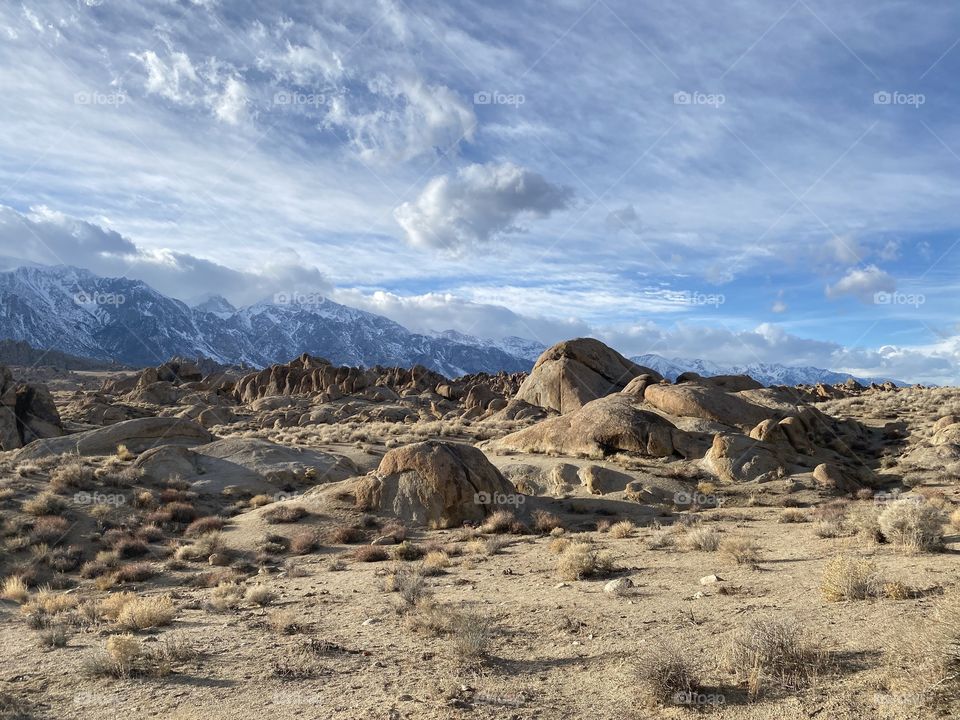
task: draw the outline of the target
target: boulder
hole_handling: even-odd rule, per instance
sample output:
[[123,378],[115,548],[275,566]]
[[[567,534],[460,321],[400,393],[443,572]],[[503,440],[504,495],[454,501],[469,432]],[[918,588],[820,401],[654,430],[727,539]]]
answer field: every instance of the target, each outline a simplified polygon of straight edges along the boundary
[[624,390],[633,378],[646,374],[659,381],[662,377],[654,371],[635,364],[601,342],[591,338],[581,338],[559,343],[546,350],[537,361],[530,374],[519,388],[516,397],[533,405],[563,413],[574,411],[589,402]]
[[718,387],[688,383],[681,385],[654,384],[647,387],[643,398],[655,408],[669,415],[700,418],[720,422],[728,426],[741,428],[747,431],[772,415],[770,410],[747,400],[735,394],[728,393]]
[[774,448],[762,442],[740,434],[718,433],[704,459],[705,466],[724,482],[735,483],[774,479],[783,472],[783,465]]
[[159,483],[165,482],[173,476],[191,484],[191,490],[218,495],[228,488],[235,488],[247,491],[253,494],[266,493],[275,493],[279,488],[267,481],[262,475],[237,464],[219,458],[207,456],[181,446],[161,446],[143,452],[133,464],[142,470],[146,479]]
[[12,450],[20,448],[35,440],[58,437],[64,434],[62,422],[50,392],[44,385],[15,382],[9,369],[0,365],[0,450]]
[[846,494],[854,493],[863,488],[863,485],[848,473],[832,464],[822,463],[815,468],[812,474],[814,479],[821,490]]
[[313,484],[337,482],[357,474],[358,470],[350,460],[339,456],[316,450],[285,446],[258,438],[227,438],[193,448],[196,453],[210,457],[222,459],[256,473],[270,482],[280,486],[307,481]]
[[416,443],[389,451],[383,458],[377,470],[360,479],[355,490],[358,505],[368,510],[389,513],[410,524],[441,528],[459,526],[466,522],[482,522],[489,513],[498,508],[496,501],[523,498],[480,450],[471,446],[435,440]]
[[582,484],[586,487],[591,494],[600,495],[624,491],[628,484],[634,480],[632,476],[614,469],[591,464],[581,468],[578,474]]
[[174,417],[150,417],[124,421],[100,428],[67,436],[34,441],[19,451],[16,459],[25,460],[66,453],[88,456],[113,454],[119,445],[125,445],[132,453],[140,453],[154,447],[173,445],[191,447],[211,442],[214,438],[207,430],[193,421]]
[[554,494],[558,495],[562,495],[571,491],[573,486],[579,482],[578,470],[577,466],[567,463],[559,463],[552,467],[548,476],[549,483]]
[[933,432],[936,433],[952,425],[960,423],[960,416],[950,414],[939,418],[933,425]]
[[649,456],[666,457],[674,454],[676,445],[674,435],[682,432],[661,415],[635,407],[627,396],[613,395],[590,402],[573,412],[545,420],[492,442],[493,447],[533,453],[557,453],[563,455],[599,458],[617,452]]

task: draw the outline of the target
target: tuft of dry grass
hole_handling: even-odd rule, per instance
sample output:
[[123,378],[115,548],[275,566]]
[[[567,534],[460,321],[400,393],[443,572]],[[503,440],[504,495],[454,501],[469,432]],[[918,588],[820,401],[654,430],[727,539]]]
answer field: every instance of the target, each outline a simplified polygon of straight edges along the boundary
[[756,698],[770,689],[789,690],[795,691],[808,686],[825,670],[827,655],[811,638],[797,621],[772,618],[755,619],[740,629],[734,636],[725,654],[722,665],[731,672],[738,683],[746,683],[750,696]]
[[830,602],[836,602],[848,600],[862,600],[879,596],[883,587],[883,582],[874,564],[864,559],[844,556],[839,556],[832,559],[825,567],[821,584],[821,590],[825,599]]
[[943,549],[944,543],[943,527],[946,521],[943,511],[931,502],[910,498],[904,498],[895,501],[885,508],[878,518],[880,530],[885,538],[894,545],[911,552],[935,552]]
[[271,589],[265,585],[261,584],[257,584],[248,588],[245,594],[244,599],[251,604],[262,607],[270,604],[277,598],[277,594]]
[[505,510],[498,510],[491,514],[479,528],[481,532],[488,533],[505,533],[510,531],[512,525],[517,519],[513,512]]
[[263,512],[263,518],[267,523],[274,524],[283,524],[296,523],[309,515],[308,511],[302,505],[278,504]]
[[674,704],[687,694],[697,692],[701,685],[699,674],[691,665],[688,655],[676,645],[668,644],[660,644],[645,651],[638,661],[636,676],[637,687],[641,702],[648,707],[664,706]]
[[383,580],[382,589],[386,592],[397,592],[400,600],[398,612],[405,612],[419,605],[429,598],[430,592],[423,575],[418,569],[397,562]]
[[616,539],[623,539],[631,537],[635,530],[635,526],[633,522],[629,520],[622,520],[611,525],[609,529],[609,535]]
[[119,627],[129,630],[140,630],[168,625],[173,621],[176,611],[172,599],[166,595],[161,596],[135,597],[122,605],[116,617],[116,623]]
[[718,547],[720,553],[734,562],[738,565],[746,565],[754,568],[760,560],[760,550],[757,542],[753,538],[741,537],[731,537],[723,540]]
[[783,510],[779,518],[779,522],[787,524],[800,523],[805,523],[811,521],[808,512],[799,508],[788,508]]
[[29,598],[29,590],[25,581],[19,576],[10,576],[5,579],[0,590],[0,599],[6,600],[22,604]]
[[350,556],[353,560],[360,562],[379,562],[389,559],[389,552],[382,546],[367,545],[358,547],[351,551]]
[[581,580],[586,578],[607,576],[616,570],[615,563],[609,551],[598,549],[588,543],[580,542],[574,542],[565,548],[559,556],[557,570],[560,577],[565,580]]
[[184,535],[188,537],[197,537],[212,532],[222,530],[225,524],[222,518],[215,516],[204,516],[193,521],[185,528]]
[[290,539],[290,544],[289,549],[291,553],[298,555],[305,555],[311,553],[320,546],[318,534],[313,530],[304,530],[294,534]]
[[696,527],[681,536],[680,541],[685,549],[690,550],[709,552],[716,551],[720,545],[721,540],[720,535],[714,528]]
[[450,557],[445,551],[439,550],[435,550],[427,553],[420,566],[420,573],[426,576],[435,576],[444,574],[451,563]]
[[238,608],[243,601],[244,593],[242,586],[235,582],[220,582],[214,587],[210,594],[209,603],[213,609],[221,612]]
[[45,491],[30,499],[23,502],[21,508],[24,513],[38,517],[43,516],[58,515],[67,509],[67,503],[64,499],[53,493]]
[[365,532],[356,526],[343,524],[330,529],[327,534],[327,542],[331,544],[352,544],[362,542],[366,536]]
[[543,510],[537,510],[532,513],[533,529],[537,532],[544,534],[548,534],[558,529],[562,529],[562,521],[557,515]]

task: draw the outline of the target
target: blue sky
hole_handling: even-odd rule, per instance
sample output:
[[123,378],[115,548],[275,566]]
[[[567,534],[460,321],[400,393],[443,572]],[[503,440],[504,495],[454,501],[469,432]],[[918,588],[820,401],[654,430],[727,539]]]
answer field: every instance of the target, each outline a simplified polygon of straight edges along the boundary
[[960,69],[960,8],[945,3],[785,1],[561,2],[282,2],[70,0],[0,6],[0,255],[40,262],[78,264],[105,275],[129,275],[187,301],[218,291],[239,305],[291,289],[322,292],[339,301],[384,314],[416,330],[451,328],[488,337],[518,335],[549,342],[594,333],[628,354],[651,352],[732,362],[786,362],[938,383],[960,381],[960,327],[957,316],[960,152],[957,93],[950,85]]

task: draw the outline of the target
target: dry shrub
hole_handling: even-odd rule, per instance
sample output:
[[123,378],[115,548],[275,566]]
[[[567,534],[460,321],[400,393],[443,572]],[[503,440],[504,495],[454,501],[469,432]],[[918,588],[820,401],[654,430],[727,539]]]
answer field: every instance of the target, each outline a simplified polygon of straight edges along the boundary
[[131,537],[119,539],[113,546],[113,550],[118,558],[126,559],[138,557],[142,556],[148,553],[149,549],[146,543],[139,539]]
[[190,537],[196,537],[211,532],[221,530],[224,526],[224,520],[216,516],[205,516],[195,520],[188,525],[184,532],[185,536]]
[[870,541],[879,543],[885,540],[880,528],[879,519],[883,508],[875,503],[858,504],[851,509],[847,518],[847,523],[863,538]]
[[317,533],[312,530],[304,530],[294,534],[290,539],[290,543],[289,550],[294,554],[299,555],[303,555],[311,553],[319,547],[319,539]]
[[274,502],[274,500],[270,495],[260,494],[252,497],[248,502],[249,507],[256,509],[270,504]]
[[63,512],[67,507],[67,502],[57,495],[51,492],[42,492],[33,498],[24,502],[21,507],[22,511],[27,514],[39,517],[42,516],[57,515]]
[[168,517],[168,521],[179,523],[190,523],[195,519],[197,514],[195,508],[187,502],[169,502],[160,509]]
[[731,672],[738,683],[746,683],[751,697],[755,698],[770,689],[789,690],[799,690],[811,684],[825,668],[827,654],[813,642],[800,624],[795,621],[770,618],[754,620],[737,632],[728,647],[723,662],[726,669]]
[[960,508],[957,508],[950,513],[949,518],[949,523],[952,528],[956,531],[960,531]]
[[693,668],[686,653],[677,646],[670,644],[660,644],[649,649],[639,658],[636,677],[637,687],[641,702],[648,707],[662,706],[677,703],[677,698],[697,691],[701,684],[698,673]]
[[760,553],[758,544],[753,538],[741,537],[725,538],[719,545],[719,550],[721,554],[733,561],[738,565],[756,566],[759,561]]
[[891,503],[879,516],[878,521],[883,536],[891,543],[910,552],[935,552],[943,549],[944,540],[943,527],[946,519],[942,510],[930,502],[904,498]]
[[123,564],[116,570],[114,577],[118,583],[128,583],[141,582],[155,577],[158,573],[157,567],[150,563],[144,562]]
[[560,577],[565,580],[579,580],[592,577],[603,577],[615,571],[615,564],[609,551],[598,549],[588,543],[574,542],[565,549],[559,557],[557,570]]
[[436,550],[427,553],[422,562],[420,568],[421,575],[430,576],[435,576],[444,574],[450,565],[450,556],[445,552],[441,550]]
[[275,600],[277,596],[275,592],[265,585],[260,584],[249,587],[245,594],[245,599],[248,603],[262,607],[270,604]]
[[543,510],[537,510],[532,513],[533,529],[538,532],[544,534],[550,533],[557,529],[562,529],[562,521],[557,515]]
[[485,555],[490,556],[498,554],[511,543],[502,537],[495,537],[479,538],[468,543],[466,548],[468,552],[479,555]]
[[116,451],[116,458],[121,461],[129,462],[135,459],[136,455],[129,450],[125,444],[118,444]]
[[494,626],[489,618],[479,615],[456,613],[451,624],[450,633],[451,646],[457,659],[463,661],[477,661],[487,656],[490,644],[493,638]]
[[819,520],[814,527],[814,532],[818,537],[825,538],[836,538],[848,536],[850,533],[847,528],[846,524],[842,521],[834,520]]
[[668,530],[656,530],[649,536],[645,540],[646,547],[651,550],[659,550],[673,547],[676,543],[676,534]]
[[799,508],[789,508],[784,510],[783,510],[779,518],[779,522],[788,524],[797,523],[805,523],[810,521],[809,515],[806,511]]
[[815,508],[811,514],[813,520],[826,522],[841,523],[846,517],[850,503],[847,499],[839,499],[830,501]]
[[403,542],[391,548],[390,553],[393,559],[403,561],[411,561],[420,559],[424,555],[424,551],[420,546],[408,541]]
[[84,466],[80,460],[73,460],[55,468],[51,474],[50,481],[50,488],[55,492],[61,493],[73,490],[91,490],[94,486],[94,473],[92,468]]
[[38,544],[42,543],[53,544],[60,542],[71,528],[71,523],[65,518],[57,516],[43,516],[38,518],[30,532],[29,540],[33,544]]
[[56,592],[48,586],[43,586],[21,605],[21,610],[27,614],[37,614],[51,616],[70,610],[77,606],[80,600],[75,596]]
[[365,539],[366,535],[360,528],[352,525],[339,525],[329,530],[327,534],[327,541],[331,544],[352,544],[361,542]]
[[883,582],[875,565],[865,559],[841,556],[832,559],[825,567],[821,584],[821,590],[826,600],[832,602],[837,602],[847,600],[862,600],[879,596],[883,587]]
[[172,600],[167,594],[162,596],[139,597],[135,596],[121,606],[115,620],[117,625],[128,630],[140,630],[169,625],[177,613]]
[[479,528],[481,532],[488,533],[504,533],[509,531],[512,525],[516,520],[514,513],[506,510],[498,510],[491,514]]
[[267,621],[268,625],[276,632],[287,635],[291,635],[301,632],[304,628],[301,617],[297,612],[287,609],[282,610],[276,610],[268,614]]
[[219,584],[212,590],[209,601],[210,606],[220,612],[239,607],[243,599],[244,593],[242,586],[234,582],[225,582]]
[[381,546],[368,545],[355,548],[350,554],[351,559],[360,562],[379,562],[389,559],[389,552]]
[[423,575],[418,568],[412,568],[397,562],[383,579],[382,588],[385,592],[397,592],[401,603],[398,608],[399,612],[407,611],[422,603],[430,595],[429,590]]
[[401,543],[406,539],[408,531],[407,527],[399,521],[390,521],[381,530],[381,536],[391,537],[396,543]]
[[616,539],[620,539],[629,538],[633,533],[635,529],[635,526],[633,522],[629,520],[622,520],[610,526],[609,531],[610,536]]
[[274,524],[285,524],[298,522],[304,518],[310,513],[302,505],[279,504],[265,511],[262,517],[267,523]]
[[29,597],[29,593],[28,586],[20,576],[10,576],[5,579],[0,590],[0,599],[11,601],[20,604],[24,603]]
[[681,537],[681,544],[688,550],[692,550],[710,552],[716,551],[720,545],[720,534],[713,528],[698,527],[690,530]]

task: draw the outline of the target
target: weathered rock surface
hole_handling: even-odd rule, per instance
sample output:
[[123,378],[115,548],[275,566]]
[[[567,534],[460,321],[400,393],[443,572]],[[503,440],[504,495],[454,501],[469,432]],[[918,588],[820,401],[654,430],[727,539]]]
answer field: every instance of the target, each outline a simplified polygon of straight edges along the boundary
[[308,481],[313,484],[336,482],[357,474],[358,470],[350,460],[330,453],[309,449],[291,447],[256,438],[227,438],[193,448],[195,453],[225,460],[256,473],[275,485],[281,485]]
[[175,445],[190,447],[210,443],[214,438],[207,430],[193,421],[170,417],[150,417],[124,421],[101,428],[67,436],[34,441],[19,451],[17,458],[21,460],[66,453],[88,456],[95,455],[108,455],[114,453],[119,445],[125,445],[131,452],[140,453],[154,447],[165,445]]
[[391,450],[385,455],[377,470],[360,479],[356,487],[357,505],[369,510],[389,513],[411,524],[435,527],[452,527],[468,522],[481,522],[496,506],[482,501],[515,496],[518,492],[476,447],[441,441],[426,441]]
[[0,366],[0,450],[15,450],[37,439],[54,438],[64,434],[61,419],[50,393],[44,385],[15,382],[11,372],[6,366]]
[[516,397],[533,405],[563,413],[575,411],[587,403],[625,389],[634,378],[646,374],[659,381],[663,378],[654,371],[635,364],[599,341],[591,338],[581,338],[559,343],[546,350],[539,358],[530,374],[519,388]]

